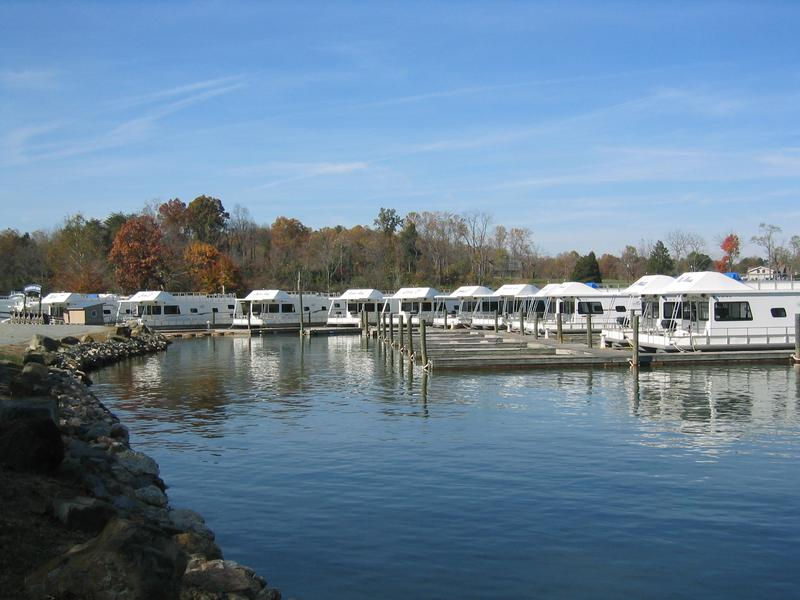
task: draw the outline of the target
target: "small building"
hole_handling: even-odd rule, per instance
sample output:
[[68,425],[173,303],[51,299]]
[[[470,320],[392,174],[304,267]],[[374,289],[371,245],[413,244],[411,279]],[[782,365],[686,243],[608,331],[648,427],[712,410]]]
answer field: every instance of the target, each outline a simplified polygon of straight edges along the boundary
[[750,281],[756,281],[771,280],[776,278],[776,270],[764,265],[749,268],[746,273],[744,279]]
[[68,307],[63,313],[64,323],[76,325],[104,325],[103,303],[93,305],[77,307]]

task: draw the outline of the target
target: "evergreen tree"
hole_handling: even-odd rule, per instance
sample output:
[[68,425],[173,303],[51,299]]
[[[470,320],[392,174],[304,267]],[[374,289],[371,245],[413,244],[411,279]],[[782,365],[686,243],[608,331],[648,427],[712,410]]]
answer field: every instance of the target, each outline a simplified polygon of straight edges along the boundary
[[658,240],[650,254],[648,261],[648,273],[653,274],[671,274],[674,270],[674,263],[667,248],[661,240]]
[[713,261],[708,255],[703,253],[692,251],[687,255],[686,260],[689,271],[707,271],[712,269]]
[[587,283],[591,282],[598,283],[602,283],[602,276],[599,265],[594,252],[593,251],[588,254],[579,258],[578,259],[573,270],[571,279],[574,281]]

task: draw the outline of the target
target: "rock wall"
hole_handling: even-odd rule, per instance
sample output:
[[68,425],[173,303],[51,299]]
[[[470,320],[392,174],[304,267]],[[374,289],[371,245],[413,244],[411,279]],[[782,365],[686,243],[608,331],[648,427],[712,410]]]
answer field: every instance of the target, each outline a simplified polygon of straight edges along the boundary
[[99,342],[89,339],[35,337],[23,357],[23,366],[0,362],[0,395],[4,390],[9,397],[0,397],[0,460],[6,468],[50,473],[54,470],[80,484],[86,495],[53,499],[49,514],[68,528],[86,531],[95,537],[38,567],[26,579],[26,590],[32,598],[103,598],[209,600],[280,599],[280,595],[250,568],[225,560],[203,518],[192,510],[171,507],[155,460],[130,448],[127,428],[90,392],[87,371],[132,356],[165,350],[169,341],[144,327],[120,327],[108,341]]

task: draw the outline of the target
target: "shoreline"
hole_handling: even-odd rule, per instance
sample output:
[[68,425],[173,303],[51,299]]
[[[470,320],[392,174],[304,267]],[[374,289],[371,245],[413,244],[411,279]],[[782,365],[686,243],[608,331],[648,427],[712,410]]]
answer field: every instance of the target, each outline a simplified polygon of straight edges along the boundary
[[[144,327],[116,327],[102,343],[87,335],[80,339],[70,335],[59,341],[36,333],[27,350],[5,345],[4,356],[22,360],[0,360],[0,448],[9,450],[0,457],[3,486],[2,546],[3,588],[19,597],[178,598],[189,600],[245,599],[278,600],[281,594],[250,568],[224,558],[202,516],[191,510],[171,506],[156,461],[130,447],[127,427],[91,392],[89,371],[135,356],[165,351],[170,341]],[[34,557],[42,563],[27,564]]]

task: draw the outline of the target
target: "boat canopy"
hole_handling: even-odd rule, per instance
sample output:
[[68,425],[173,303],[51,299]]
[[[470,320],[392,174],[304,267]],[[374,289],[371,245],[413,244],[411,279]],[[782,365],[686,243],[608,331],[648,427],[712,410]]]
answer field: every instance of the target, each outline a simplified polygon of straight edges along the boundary
[[741,282],[735,280],[721,273],[708,271],[704,272],[690,272],[682,274],[674,281],[656,292],[660,295],[703,294],[734,292],[747,292],[752,293],[753,289]]
[[127,302],[133,303],[140,302],[174,302],[176,301],[173,295],[165,291],[139,291],[128,298]]
[[265,301],[290,301],[291,299],[288,293],[282,290],[254,290],[241,300],[246,301],[264,302]]
[[529,284],[505,284],[496,290],[492,295],[496,297],[501,297],[506,296],[513,297],[532,296],[538,293],[540,290],[537,286]]
[[376,289],[349,289],[335,299],[340,300],[380,300],[384,299],[383,293]]
[[446,296],[453,298],[476,297],[489,296],[493,294],[490,288],[483,286],[461,286]]
[[578,282],[565,282],[563,283],[554,285],[554,287],[547,289],[549,286],[542,290],[541,296],[546,297],[592,297],[609,296],[608,290],[596,289],[584,283]]
[[620,292],[620,296],[633,296],[654,295],[660,293],[661,289],[671,284],[676,280],[673,277],[664,275],[646,275],[641,277],[632,284]]
[[409,299],[432,298],[440,294],[437,289],[428,287],[419,287],[415,288],[400,288],[395,294],[390,297],[393,299]]

